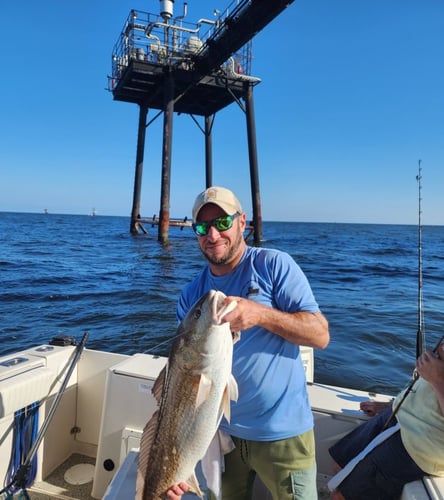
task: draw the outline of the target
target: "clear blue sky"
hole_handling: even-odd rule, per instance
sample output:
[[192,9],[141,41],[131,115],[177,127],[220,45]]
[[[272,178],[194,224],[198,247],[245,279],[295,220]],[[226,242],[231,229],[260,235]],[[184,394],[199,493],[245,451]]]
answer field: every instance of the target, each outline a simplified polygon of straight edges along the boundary
[[[417,224],[417,166],[421,158],[423,170],[423,224],[444,224],[444,2],[440,0],[298,0],[255,37],[253,44],[254,57],[252,73],[262,79],[254,93],[263,220],[399,223]],[[111,51],[131,8],[158,14],[159,0],[43,0],[3,2],[0,8],[1,99],[0,126],[0,211],[19,211],[87,214],[95,207],[99,215],[130,215],[132,202],[138,117],[138,105],[112,101],[112,95],[105,90],[111,67]],[[188,115],[174,116],[170,216],[188,216],[195,194],[205,187],[204,136]],[[245,116],[235,103],[218,114],[214,126],[214,183],[230,187],[238,193],[250,217],[251,207]],[[147,130],[141,209],[145,217],[159,212],[161,160],[161,118]],[[194,22],[228,6],[229,0],[189,0],[187,21]],[[183,2],[175,0],[175,15],[181,14]]]

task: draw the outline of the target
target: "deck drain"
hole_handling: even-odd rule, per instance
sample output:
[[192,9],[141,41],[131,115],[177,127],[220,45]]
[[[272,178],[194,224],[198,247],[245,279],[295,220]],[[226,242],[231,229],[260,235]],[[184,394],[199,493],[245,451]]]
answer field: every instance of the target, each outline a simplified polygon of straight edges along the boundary
[[68,483],[72,485],[78,485],[85,484],[93,480],[94,474],[94,465],[85,463],[81,463],[68,468],[64,475],[64,480]]

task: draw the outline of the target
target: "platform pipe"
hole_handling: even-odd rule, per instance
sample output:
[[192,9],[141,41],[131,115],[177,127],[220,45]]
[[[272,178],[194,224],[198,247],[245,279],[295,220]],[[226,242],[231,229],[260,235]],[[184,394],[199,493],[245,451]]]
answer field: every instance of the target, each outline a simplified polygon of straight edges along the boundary
[[262,241],[262,223],[261,206],[259,182],[258,167],[257,148],[255,122],[254,104],[253,99],[253,86],[249,83],[245,83],[246,118],[247,126],[248,145],[250,169],[251,192],[252,200],[254,239],[254,246],[260,246]]
[[164,112],[163,135],[162,166],[161,189],[161,202],[159,218],[158,233],[158,241],[164,244],[168,242],[168,235],[170,214],[169,210],[170,204],[170,191],[171,169],[172,141],[174,105],[174,82],[173,75],[170,71],[166,76],[165,87],[165,107]]
[[[200,31],[202,23],[208,24],[213,26],[217,24],[217,21],[210,20],[202,18],[197,21],[196,28],[187,28],[176,24],[172,24],[165,22],[153,22],[148,24],[144,30],[145,37],[151,38],[151,33],[154,28],[164,28],[164,43],[167,48],[169,41],[168,33],[171,29],[172,33],[172,41],[173,39],[172,50],[174,51],[178,50],[178,45],[177,41],[178,37],[177,32],[181,32],[191,34],[196,34]],[[180,16],[175,19],[181,19],[185,16]]]
[[212,173],[213,169],[212,160],[212,127],[214,120],[214,114],[209,116],[205,116],[205,161],[206,183],[206,188],[213,186]]
[[138,140],[137,138],[136,167],[134,185],[130,230],[131,234],[138,234],[139,225],[138,220],[140,216],[140,204],[144,154],[146,130],[146,123],[148,111],[148,106],[144,104],[140,104],[139,109]]
[[[206,24],[213,25],[217,24],[217,21],[207,20],[209,19],[200,18],[196,24],[196,28],[188,28],[180,26],[173,24],[161,22],[153,22],[146,25],[145,32],[146,36],[151,32],[153,28],[166,28],[184,32],[195,34],[200,30],[202,24]],[[136,29],[140,29],[139,25]]]
[[243,74],[241,74],[235,71],[235,62],[233,57],[230,57],[227,66],[227,75],[232,78],[240,80],[240,81],[256,83],[260,83],[261,82],[261,78]]

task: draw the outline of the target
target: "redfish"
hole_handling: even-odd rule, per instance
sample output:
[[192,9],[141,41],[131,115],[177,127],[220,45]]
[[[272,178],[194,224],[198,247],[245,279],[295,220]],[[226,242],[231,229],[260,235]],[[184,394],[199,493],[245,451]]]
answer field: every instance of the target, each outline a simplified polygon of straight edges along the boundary
[[204,456],[217,430],[223,414],[229,421],[230,415],[230,400],[237,400],[238,394],[237,384],[231,373],[232,365],[233,343],[239,338],[239,334],[232,334],[229,323],[221,321],[225,315],[236,307],[236,302],[224,303],[225,296],[222,292],[211,290],[199,299],[179,325],[167,364],[160,373],[151,391],[158,402],[158,409],[145,426],[141,440],[136,490],[136,500],[164,500],[166,491],[175,483],[185,481],[198,496],[203,497],[195,472],[196,465]]

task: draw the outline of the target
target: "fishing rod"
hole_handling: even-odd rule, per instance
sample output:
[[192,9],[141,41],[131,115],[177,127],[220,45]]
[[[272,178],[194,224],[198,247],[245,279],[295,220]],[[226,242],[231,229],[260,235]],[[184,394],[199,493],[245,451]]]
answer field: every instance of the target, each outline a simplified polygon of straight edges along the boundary
[[[418,321],[416,339],[416,360],[420,357],[424,351],[424,327],[423,304],[423,281],[422,258],[422,224],[421,217],[422,211],[421,206],[422,196],[421,198],[422,183],[421,185],[422,175],[421,160],[418,160],[418,172],[416,179],[418,183],[418,300]],[[398,411],[407,396],[411,391],[419,376],[415,367],[412,378],[402,398],[394,409],[384,425],[382,430],[385,430]],[[444,340],[444,335],[438,342],[433,350],[435,354],[440,344]]]
[[416,358],[420,357],[424,350],[424,329],[423,306],[423,280],[422,257],[422,230],[421,213],[422,215],[421,203],[422,199],[421,194],[422,186],[421,182],[422,176],[421,160],[418,160],[418,174],[416,178],[418,182],[418,324],[416,340]]

